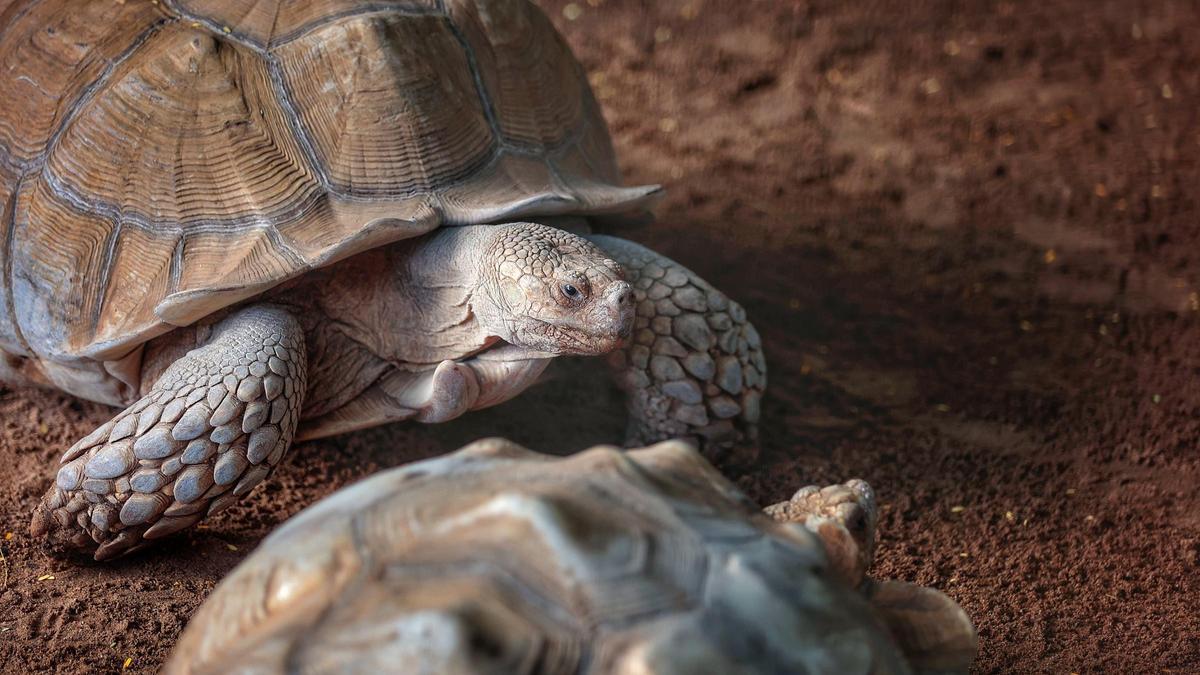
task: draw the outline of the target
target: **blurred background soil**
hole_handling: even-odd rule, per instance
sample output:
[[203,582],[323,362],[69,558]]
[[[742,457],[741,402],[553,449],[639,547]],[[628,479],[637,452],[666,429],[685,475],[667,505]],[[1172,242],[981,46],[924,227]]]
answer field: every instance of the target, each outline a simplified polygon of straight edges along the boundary
[[[1185,0],[889,1],[584,0],[543,3],[584,62],[615,136],[628,180],[668,186],[657,224],[630,235],[681,261],[744,303],[763,336],[771,370],[760,452],[719,457],[720,468],[762,504],[784,499],[800,485],[864,477],[878,489],[883,507],[876,575],[936,586],[960,602],[980,629],[978,672],[1197,672],[1200,668],[1200,339],[1200,217],[1195,190],[1200,183],[1200,7]],[[536,449],[565,453],[623,437],[623,402],[594,367],[580,383],[564,377],[501,407],[442,426],[400,425],[297,446],[282,469],[246,501],[199,529],[146,553],[108,566],[74,567],[45,558],[27,537],[28,515],[63,449],[109,417],[112,411],[51,393],[0,389],[0,671],[88,672],[154,671],[189,617],[221,577],[284,519],[337,488],[379,469],[449,450],[482,435],[504,435]]]

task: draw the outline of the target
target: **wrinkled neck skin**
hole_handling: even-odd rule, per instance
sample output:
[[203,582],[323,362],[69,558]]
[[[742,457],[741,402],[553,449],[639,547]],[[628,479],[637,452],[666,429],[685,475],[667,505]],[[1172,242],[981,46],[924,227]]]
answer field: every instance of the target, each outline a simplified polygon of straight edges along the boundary
[[364,253],[315,274],[313,280],[288,293],[297,303],[310,306],[302,320],[314,326],[310,332],[333,331],[365,348],[372,355],[395,366],[415,370],[433,367],[444,360],[459,360],[496,346],[512,352],[507,358],[543,358],[550,354],[498,344],[508,338],[500,312],[490,292],[494,284],[493,266],[486,260],[496,228],[492,226],[444,227],[425,237],[401,242]]

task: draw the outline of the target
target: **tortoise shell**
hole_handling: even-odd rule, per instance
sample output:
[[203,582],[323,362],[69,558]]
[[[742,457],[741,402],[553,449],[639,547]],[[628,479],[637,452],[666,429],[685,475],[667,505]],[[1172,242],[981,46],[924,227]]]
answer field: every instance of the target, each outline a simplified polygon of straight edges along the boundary
[[[626,453],[604,446],[564,458],[543,455],[491,438],[446,456],[378,474],[313,505],[272,534],[221,583],[190,622],[165,673],[402,672],[456,675],[495,673],[664,675],[836,672],[853,673],[964,672],[973,652],[952,647],[974,638],[970,623],[955,604],[931,589],[904,586],[889,602],[903,609],[888,612],[842,581],[831,569],[820,540],[803,525],[770,521],[685,443],[671,442]],[[925,661],[918,663],[907,648],[915,644]],[[901,631],[885,627],[898,615]]]
[[579,64],[546,17],[526,0],[265,0],[251,3],[228,0],[14,0],[0,8],[0,217],[0,352],[61,362],[120,359],[146,340],[266,290],[313,268],[444,225],[482,223],[564,213],[587,214],[637,209],[657,188],[621,188],[609,135]]

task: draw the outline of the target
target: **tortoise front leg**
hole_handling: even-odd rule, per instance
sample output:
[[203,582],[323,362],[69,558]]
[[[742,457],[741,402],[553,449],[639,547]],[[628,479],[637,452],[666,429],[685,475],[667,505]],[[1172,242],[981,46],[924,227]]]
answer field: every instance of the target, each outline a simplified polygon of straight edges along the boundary
[[96,560],[108,559],[144,546],[147,542],[184,529],[225,508],[254,487],[278,464],[293,439],[306,386],[306,357],[303,334],[295,317],[279,307],[260,305],[239,310],[216,325],[208,342],[171,364],[147,395],[66,451],[55,481],[34,513],[30,531],[36,536],[46,536],[52,549],[91,553]]
[[609,357],[618,385],[628,393],[630,420],[626,443],[635,447],[671,438],[686,438],[705,448],[732,446],[739,442],[756,440],[761,396],[766,384],[766,368],[758,333],[748,321],[742,307],[680,264],[639,245],[616,237],[593,235],[588,237],[624,267],[627,281],[634,287],[637,305],[635,326],[629,347]]

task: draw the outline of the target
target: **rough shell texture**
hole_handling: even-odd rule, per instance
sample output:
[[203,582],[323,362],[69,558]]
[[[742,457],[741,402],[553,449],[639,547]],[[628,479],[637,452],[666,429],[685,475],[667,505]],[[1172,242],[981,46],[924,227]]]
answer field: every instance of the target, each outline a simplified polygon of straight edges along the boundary
[[[834,672],[845,673],[904,673],[913,669],[864,590],[852,590],[831,574],[818,537],[800,524],[776,524],[761,514],[690,447],[676,441],[626,453],[602,446],[564,459],[537,454],[502,440],[475,442],[455,454],[379,474],[306,510],[271,536],[219,586],[190,623],[167,669],[167,673],[389,672],[400,662],[412,673],[619,673],[623,675]],[[959,609],[934,590],[926,595],[887,586],[890,615],[916,627],[896,639],[937,654],[954,630],[922,630],[921,613],[950,611],[956,619],[935,626],[971,629]],[[940,670],[966,669],[962,659],[929,660]]]
[[98,2],[66,0],[16,0],[0,7],[0,244],[0,352],[62,363],[80,359],[118,360],[147,339],[277,285],[312,268],[440,226],[561,213],[595,213],[636,208],[655,188],[621,188],[609,137],[580,67],[544,15],[526,0],[265,1],[201,0]]

